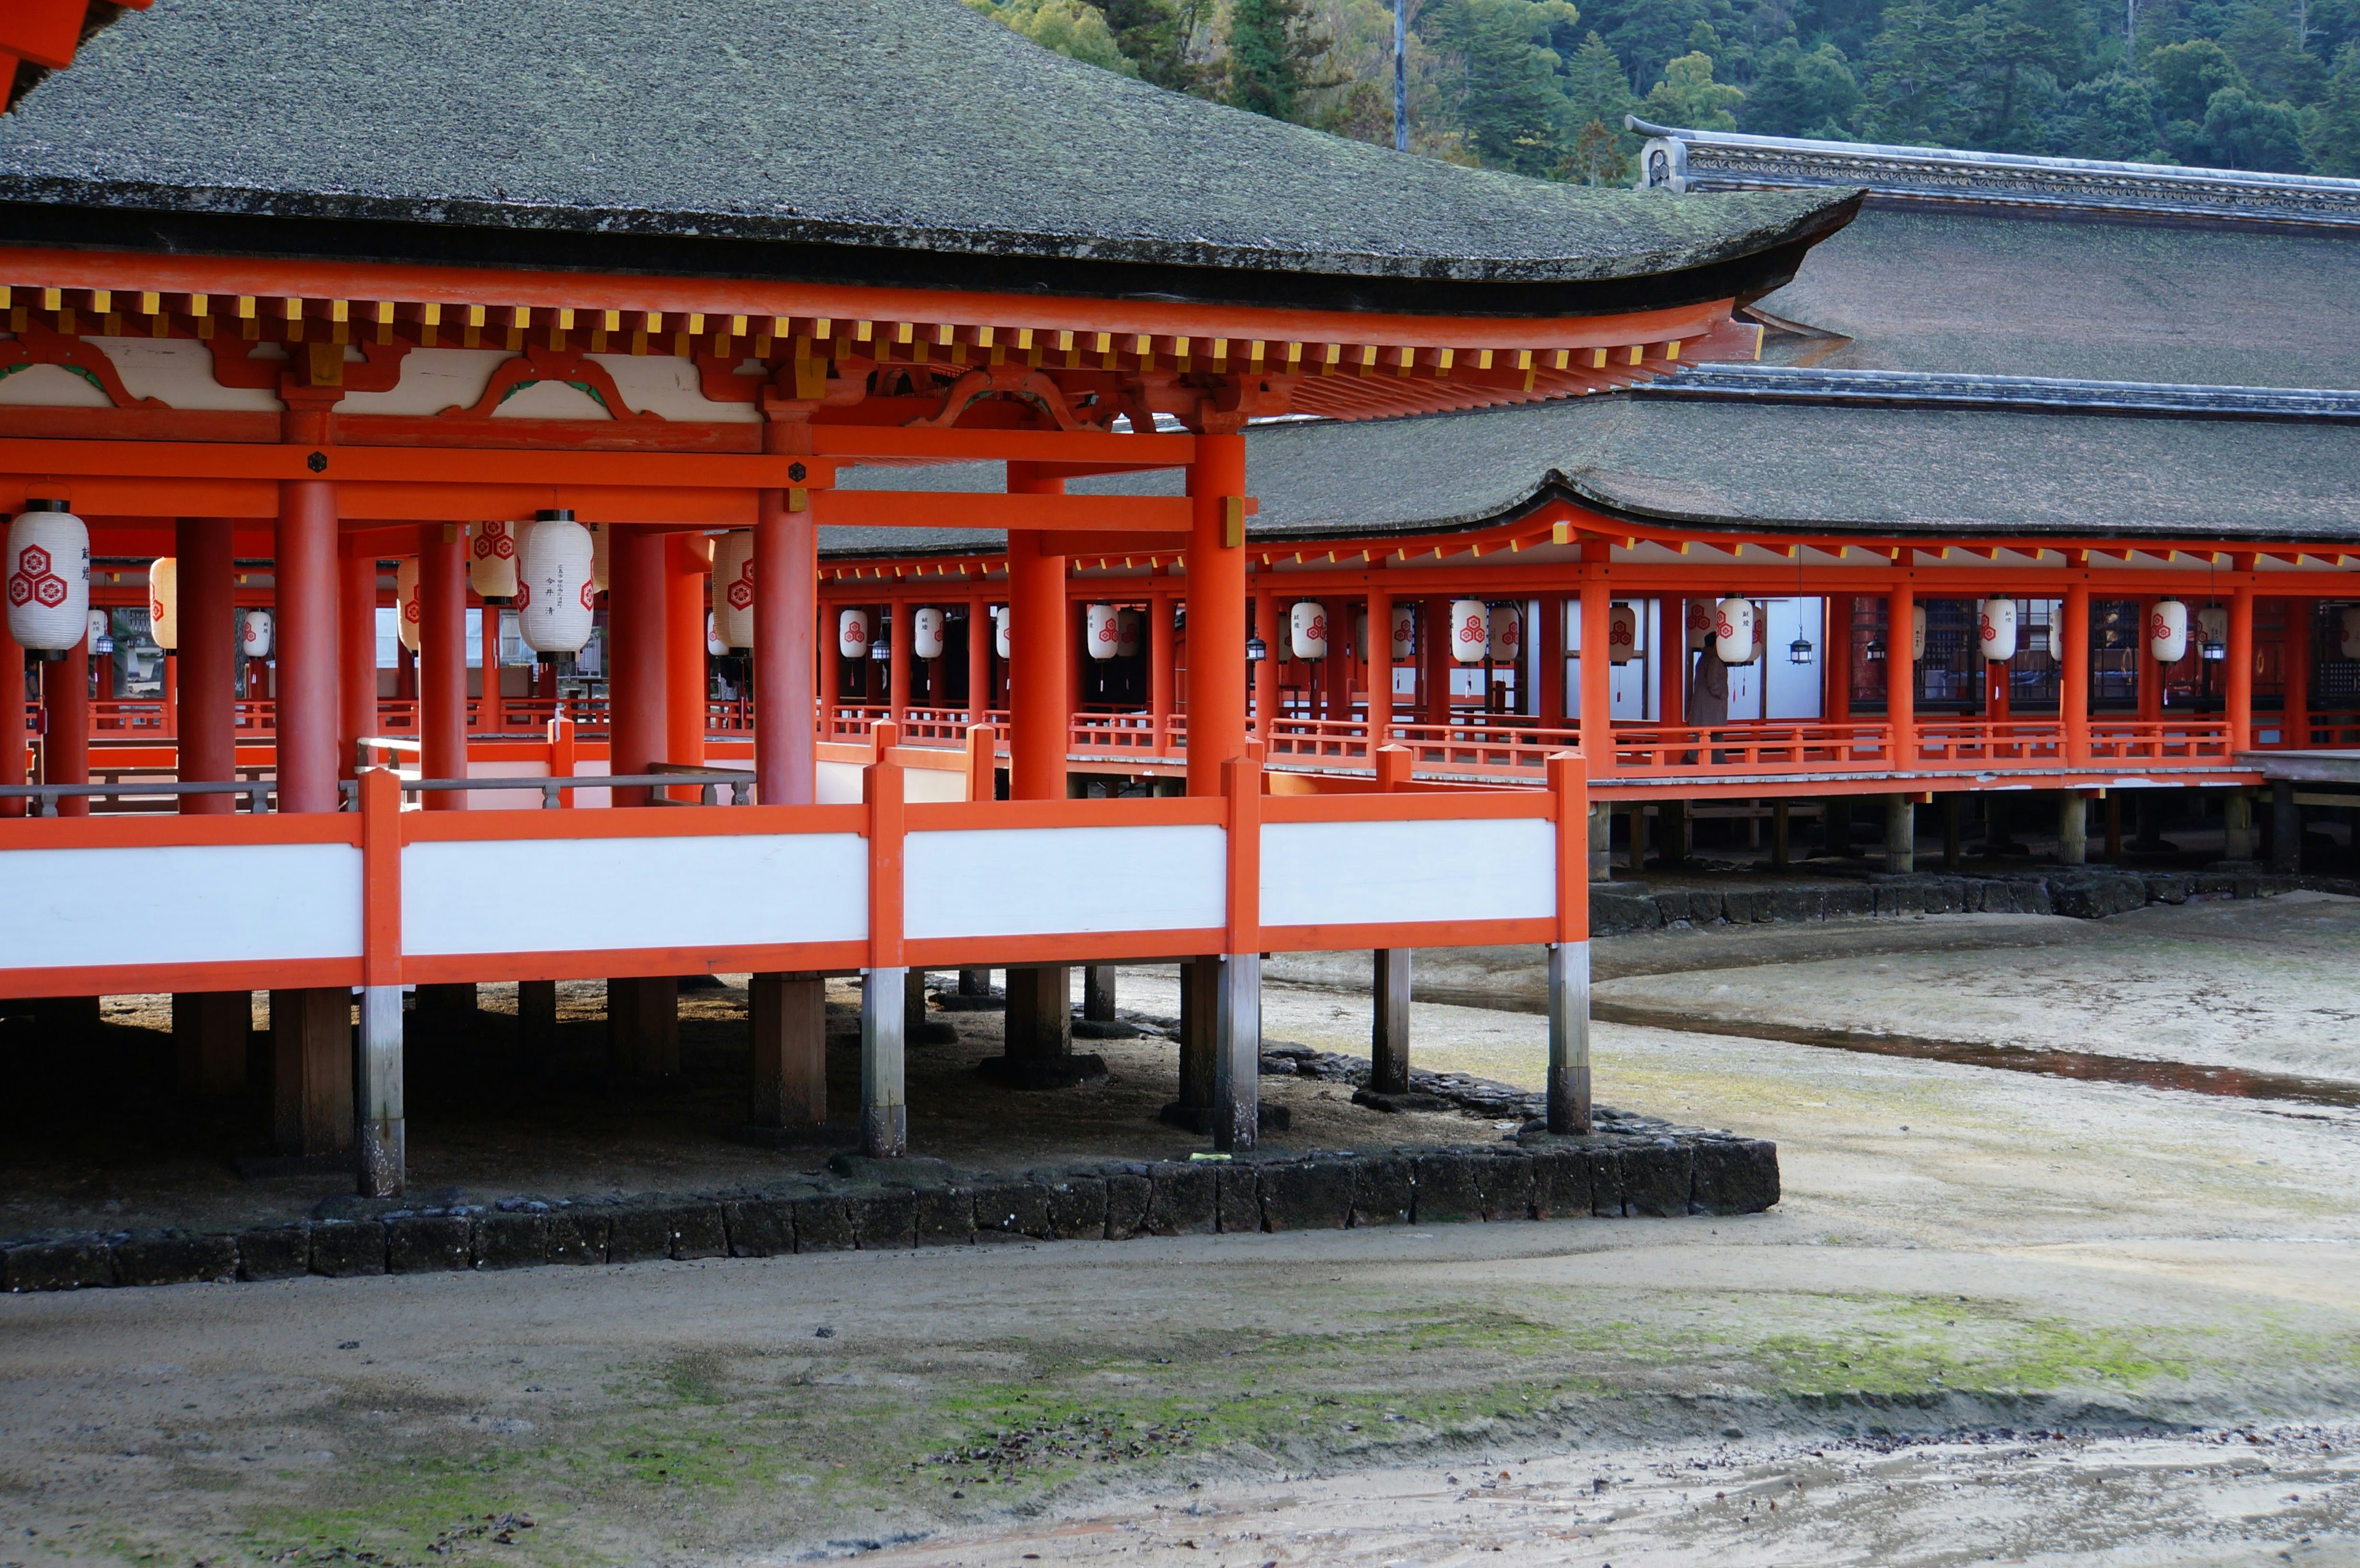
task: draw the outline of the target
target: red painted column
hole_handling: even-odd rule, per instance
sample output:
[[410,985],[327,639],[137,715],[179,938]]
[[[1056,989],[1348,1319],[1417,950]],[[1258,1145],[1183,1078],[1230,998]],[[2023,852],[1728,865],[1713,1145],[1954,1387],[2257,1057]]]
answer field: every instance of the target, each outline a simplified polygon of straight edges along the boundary
[[1539,654],[1539,699],[1535,706],[1536,724],[1543,728],[1563,727],[1566,716],[1566,600],[1557,596],[1543,596],[1539,603],[1539,625],[1536,630]]
[[890,655],[887,699],[890,718],[899,731],[906,732],[912,687],[918,668],[913,650],[914,604],[897,600],[889,602],[883,610]]
[[2252,749],[2252,698],[2255,656],[2254,626],[2255,592],[2249,580],[2234,587],[2230,599],[2229,636],[2226,652],[2225,715],[2228,723],[2230,749],[2234,753]]
[[1612,667],[1608,638],[1612,587],[1602,574],[1583,579],[1580,588],[1581,627],[1579,640],[1579,735],[1589,774],[1594,778],[1609,773],[1614,766],[1611,678]]
[[276,554],[278,769],[279,811],[311,813],[337,811],[338,618],[336,485],[326,480],[282,481]]
[[1142,641],[1149,676],[1149,713],[1155,739],[1153,749],[1159,754],[1165,753],[1174,714],[1176,682],[1175,638],[1174,632],[1174,602],[1169,596],[1152,596],[1146,610]]
[[1368,745],[1373,765],[1375,751],[1389,743],[1393,704],[1393,669],[1392,629],[1393,600],[1389,590],[1371,589],[1367,599],[1368,647],[1364,651],[1368,696]]
[[[642,773],[663,755],[666,728],[664,536],[641,528],[617,528],[610,543],[609,694],[610,771],[618,776]],[[647,806],[650,797],[644,788],[614,791],[615,806]]]
[[[1286,656],[1288,637],[1281,628],[1277,596],[1273,590],[1263,586],[1255,591],[1252,633],[1265,643],[1265,658],[1251,670],[1253,734],[1265,741],[1272,735],[1280,701],[1280,668]],[[1195,661],[1192,657],[1191,702],[1192,728],[1194,721],[1196,678]],[[1193,609],[1191,613],[1192,648],[1196,633]]]
[[1247,590],[1243,512],[1247,474],[1243,433],[1207,433],[1196,437],[1196,460],[1186,471],[1186,490],[1192,505],[1186,589],[1191,643],[1188,794],[1213,797],[1222,792],[1225,764],[1246,757],[1248,735],[1245,604]]
[[472,728],[495,735],[505,728],[499,681],[499,606],[479,601],[481,612],[478,626],[477,661],[479,668],[479,697],[474,710]]
[[[24,648],[7,632],[4,617],[0,617],[0,786],[21,786],[27,783],[27,738]],[[13,798],[0,801],[0,818],[28,815],[25,800]]]
[[[232,526],[226,518],[184,518],[176,523],[177,583],[180,605],[179,778],[190,781],[226,782],[235,779],[236,674],[238,642],[235,600]],[[236,800],[228,794],[182,796],[179,809],[184,814],[230,814]]]
[[[465,778],[467,769],[465,611],[467,544],[463,528],[454,524],[428,524],[420,528],[419,729],[421,777],[443,779]],[[420,803],[427,810],[464,810],[468,806],[464,790],[422,791]]]
[[2316,615],[2314,601],[2307,597],[2286,600],[2286,628],[2281,664],[2283,698],[2280,746],[2307,750],[2311,743],[2310,695],[2314,648],[2313,641]]
[[1914,587],[1906,582],[1892,588],[1888,595],[1887,657],[1885,660],[1887,724],[1896,768],[1913,770],[1918,761],[1915,719],[1915,660],[1913,657],[1913,635]]
[[1685,724],[1688,662],[1686,636],[1686,598],[1667,595],[1658,601],[1655,675],[1657,686],[1657,723],[1668,727]]
[[[40,755],[43,783],[84,784],[89,782],[90,664],[87,631],[82,640],[60,658],[40,662],[41,694],[46,724]],[[60,816],[89,816],[92,805],[87,796],[60,799],[56,809]]]
[[373,552],[341,557],[338,563],[339,718],[340,777],[354,778],[357,770],[357,741],[362,737],[377,734],[376,644],[377,567]]
[[1451,600],[1448,596],[1422,601],[1418,630],[1419,648],[1426,673],[1426,724],[1447,726],[1451,721],[1451,679],[1456,665],[1450,652],[1452,632],[1450,610]]
[[815,801],[814,698],[814,638],[817,615],[815,529],[811,510],[790,511],[784,491],[760,492],[754,549],[755,646],[752,658],[759,800],[767,804],[807,804]]
[[1826,662],[1823,714],[1830,723],[1848,723],[1852,717],[1852,631],[1853,598],[1850,595],[1834,595],[1824,601],[1823,638]]
[[993,639],[989,600],[978,596],[968,601],[967,628],[968,681],[966,709],[970,725],[989,724],[992,684],[991,664]]
[[[699,534],[676,532],[664,536],[664,657],[666,760],[677,765],[700,766],[704,763],[709,684],[705,629],[707,586],[712,557],[710,541]],[[692,802],[701,799],[700,786],[674,788],[672,799]]]
[[[2136,689],[2138,717],[2146,722],[2161,719],[2165,666],[2156,661],[2151,653],[2150,631],[2156,605],[2159,601],[2151,596],[2138,600],[2139,624],[2136,648]],[[2191,633],[2194,637],[2194,628],[2191,623]]]
[[2060,709],[2067,765],[2085,768],[2091,760],[2090,707],[2090,597],[2087,583],[2072,583],[2064,590],[2056,643],[2056,658],[2060,671]]
[[1329,721],[1348,721],[1352,717],[1351,687],[1353,651],[1348,646],[1353,625],[1353,613],[1349,598],[1332,594],[1325,597],[1322,610],[1328,620],[1328,637],[1321,674],[1323,702],[1318,715]]
[[[1066,632],[1065,556],[1046,552],[1054,537],[1038,530],[1011,530],[1010,537],[1011,659],[1010,663],[1011,755],[1010,793],[1013,800],[1064,799],[1070,717],[1067,708],[1068,666],[1073,654]],[[1063,481],[1021,478],[1018,464],[1011,463],[1008,486],[1013,494],[1057,494]]]

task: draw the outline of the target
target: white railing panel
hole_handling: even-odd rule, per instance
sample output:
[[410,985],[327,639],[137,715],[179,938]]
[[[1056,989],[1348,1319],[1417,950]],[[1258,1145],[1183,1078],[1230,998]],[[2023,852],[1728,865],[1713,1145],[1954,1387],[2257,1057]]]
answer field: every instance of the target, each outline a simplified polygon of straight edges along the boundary
[[1261,922],[1265,926],[1487,920],[1553,917],[1557,911],[1555,826],[1545,818],[1350,822],[1265,823],[1262,839]]
[[0,966],[12,970],[135,962],[152,964],[354,958],[362,952],[362,856],[350,844],[306,844],[25,849],[0,854],[0,909],[7,910],[7,941],[0,946]]
[[868,936],[868,865],[865,840],[852,833],[434,842],[410,843],[402,851],[402,941],[405,953],[421,954],[587,952],[706,945],[749,945],[858,941]]
[[905,842],[905,934],[916,939],[1207,929],[1225,924],[1225,833],[1216,825],[1032,828],[912,832]]

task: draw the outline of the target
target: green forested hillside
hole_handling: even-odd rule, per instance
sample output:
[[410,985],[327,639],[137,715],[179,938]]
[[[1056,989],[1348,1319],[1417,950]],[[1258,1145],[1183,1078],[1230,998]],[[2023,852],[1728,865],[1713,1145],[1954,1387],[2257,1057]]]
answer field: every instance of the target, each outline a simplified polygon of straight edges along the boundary
[[[2360,0],[1412,0],[1409,63],[1412,147],[1433,156],[1550,178],[1603,183],[1626,180],[1637,140],[1620,128],[1624,113],[1680,126],[2246,169],[2360,176]],[[1164,85],[1371,141],[1392,137],[1392,16],[1388,0],[967,0],[1046,47]]]

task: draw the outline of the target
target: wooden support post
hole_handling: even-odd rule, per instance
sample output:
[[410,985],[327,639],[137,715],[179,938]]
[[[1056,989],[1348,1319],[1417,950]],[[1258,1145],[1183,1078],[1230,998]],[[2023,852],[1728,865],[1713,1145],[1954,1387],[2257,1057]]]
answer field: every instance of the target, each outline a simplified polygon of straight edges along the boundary
[[248,1035],[251,1028],[251,993],[233,992],[176,993],[172,998],[172,1024],[179,1088],[185,1094],[208,1096],[230,1094],[243,1087],[246,1076]]
[[[1279,635],[1277,596],[1266,589],[1258,589],[1252,595],[1253,607],[1251,635],[1265,643],[1265,657],[1250,670],[1252,699],[1252,734],[1265,742],[1272,736],[1280,700],[1279,669],[1285,656],[1286,639]],[[1197,637],[1192,628],[1191,645],[1194,648]]]
[[1544,595],[1538,602],[1538,626],[1534,629],[1538,663],[1537,701],[1535,707],[1537,726],[1545,728],[1565,727],[1567,717],[1566,668],[1568,652],[1566,637],[1567,602],[1562,596]]
[[2079,791],[2067,789],[2059,792],[2058,858],[2060,865],[2081,866],[2087,863],[2087,800]]
[[759,491],[754,544],[754,646],[751,660],[759,800],[765,805],[809,805],[816,800],[814,734],[816,583],[815,528],[811,510],[789,511],[790,494],[781,490]]
[[1087,965],[1084,970],[1084,995],[1083,1016],[1085,1019],[1095,1022],[1111,1023],[1117,1020],[1117,971],[1113,965]]
[[547,1073],[555,1055],[557,1022],[557,982],[553,980],[528,980],[518,983],[518,1037],[519,1062],[527,1072],[537,1077]]
[[818,673],[817,738],[833,741],[844,680],[840,635],[844,604],[822,603],[819,607],[816,633]]
[[[709,683],[706,634],[707,589],[711,562],[711,541],[702,535],[676,532],[664,535],[664,669],[665,758],[673,765],[701,767],[705,761]],[[692,804],[701,800],[701,787],[690,784],[671,789],[672,799]],[[486,670],[487,701],[495,684],[496,670]]]
[[2302,842],[2301,808],[2295,800],[2293,781],[2279,779],[2272,781],[2272,842],[2271,865],[2274,871],[2285,874],[2298,874],[2300,870],[2300,854]]
[[908,1138],[905,1083],[903,968],[894,967],[872,968],[862,975],[860,1047],[863,1151],[873,1158],[900,1158],[907,1154]]
[[1223,953],[1214,967],[1214,1143],[1219,1152],[1249,1152],[1257,1146],[1259,1131],[1259,1067],[1261,1031],[1260,805],[1262,785],[1260,763],[1239,757],[1226,763],[1221,784],[1227,800],[1226,830],[1228,917]]
[[987,968],[964,968],[958,971],[957,994],[963,996],[988,996],[990,993],[990,970]]
[[[0,615],[0,786],[18,787],[27,783],[27,669],[25,651],[7,630],[4,615]],[[0,799],[0,818],[28,815],[27,800],[21,798]],[[183,797],[183,811],[189,798]]]
[[1916,801],[1909,794],[1896,794],[1886,798],[1885,844],[1885,870],[1896,873],[1915,872]]
[[1173,745],[1173,723],[1176,701],[1176,640],[1174,629],[1174,602],[1167,596],[1151,596],[1147,606],[1142,645],[1149,678],[1149,713],[1153,739],[1150,750],[1156,755],[1168,756],[1175,749]]
[[1010,1062],[1054,1062],[1072,1056],[1070,965],[1011,965],[1007,971],[1007,1003],[1004,1029],[1004,1057]]
[[1166,1109],[1163,1119],[1208,1135],[1211,1129],[1217,1075],[1219,956],[1212,953],[1184,961],[1180,966],[1180,1042],[1177,1102]]
[[1590,1040],[1590,926],[1586,835],[1578,828],[1589,816],[1588,775],[1583,757],[1560,752],[1548,757],[1549,783],[1556,803],[1556,940],[1547,946],[1546,986],[1549,1024],[1546,1115],[1548,1131],[1562,1135],[1588,1135],[1593,1127]]
[[1839,797],[1822,801],[1823,848],[1831,856],[1848,856],[1852,850],[1852,809],[1851,799]]
[[925,985],[925,971],[913,966],[905,969],[903,997],[904,1008],[903,1038],[906,1044],[923,1042],[925,1027],[928,1021]]
[[2311,734],[2311,707],[2316,619],[2315,601],[2308,598],[2293,598],[2285,603],[2286,627],[2282,663],[2282,697],[2281,746],[2296,749],[2310,749]]
[[2257,843],[2251,796],[2244,789],[2233,789],[2226,792],[2223,802],[2223,859],[2237,862],[2252,861],[2256,855]]
[[[39,670],[44,734],[39,746],[42,783],[75,786],[89,783],[90,663],[87,632],[83,638],[59,659],[41,660]],[[60,817],[85,817],[92,811],[89,797],[68,797],[58,800],[56,810]]]
[[[180,598],[180,677],[178,776],[183,781],[227,782],[235,779],[235,691],[238,637],[235,619],[231,524],[226,519],[188,518],[176,524],[177,586]],[[231,814],[236,799],[225,793],[181,796],[179,808],[182,814]]]
[[[467,770],[464,615],[466,590],[466,540],[456,524],[427,524],[421,528],[418,597],[420,608],[420,731],[421,776],[430,779],[464,778]],[[428,811],[465,810],[469,803],[464,791],[421,791],[421,806]],[[639,771],[637,768],[616,767],[615,772]]]
[[1191,517],[1185,588],[1190,646],[1187,772],[1189,795],[1209,797],[1221,793],[1225,766],[1247,754],[1248,738],[1245,606],[1247,582],[1245,548],[1246,452],[1242,431],[1207,431],[1196,437],[1196,461],[1186,469],[1185,485]]
[[1774,868],[1784,869],[1791,867],[1791,803],[1784,799],[1774,802],[1772,809],[1772,826],[1771,864]]
[[2255,669],[2255,593],[2249,580],[2236,584],[2230,596],[2228,646],[2226,651],[2225,713],[2229,732],[2229,748],[2233,754],[2251,749],[2253,744],[2252,695]]
[[825,1123],[826,1107],[825,980],[813,974],[761,973],[749,977],[749,1019],[752,1040],[752,1069],[748,1123],[757,1127],[815,1127]]
[[969,600],[967,617],[967,687],[966,712],[970,728],[989,724],[993,683],[991,665],[993,641],[989,601],[979,597]]
[[2123,847],[2121,794],[2119,790],[2109,790],[2104,797],[2103,827],[2105,837],[2105,854],[2108,863],[2119,866],[2123,859]]
[[383,1198],[399,1194],[406,1182],[406,1133],[403,996],[399,985],[366,985],[361,989],[357,1048],[353,1056],[356,1072],[356,1168],[358,1192],[364,1197]]
[[2075,583],[2065,588],[2054,655],[2060,674],[2060,709],[2064,736],[2065,761],[2070,768],[2083,768],[2091,764],[2090,686],[2092,659],[2090,592],[2086,583]]
[[1348,646],[1353,620],[1349,600],[1340,596],[1329,596],[1321,608],[1328,624],[1327,653],[1321,662],[1320,677],[1323,701],[1317,716],[1335,723],[1352,718],[1350,693],[1354,651]]
[[1658,858],[1662,866],[1668,868],[1685,865],[1688,855],[1690,826],[1683,800],[1668,798],[1657,802],[1657,820]]
[[1367,705],[1368,746],[1371,757],[1389,743],[1393,711],[1393,596],[1389,591],[1371,588],[1367,596],[1368,648],[1365,651],[1368,702]]
[[340,778],[352,779],[358,775],[358,739],[378,733],[377,708],[377,647],[376,633],[377,571],[373,552],[340,556],[338,561],[338,762]]
[[1852,716],[1852,687],[1854,649],[1852,621],[1854,596],[1841,593],[1826,599],[1824,638],[1826,648],[1822,713],[1830,723],[1850,723]]
[[1686,599],[1681,597],[1664,597],[1657,602],[1655,646],[1657,723],[1667,727],[1685,724],[1685,701],[1688,674],[1688,658],[1686,631]]
[[350,993],[345,987],[273,990],[269,999],[274,1063],[274,1141],[279,1155],[293,1157],[347,1155],[355,1146],[354,1046]]
[[1418,606],[1417,649],[1424,670],[1425,724],[1446,726],[1451,723],[1451,682],[1455,663],[1450,651],[1451,636],[1450,600],[1447,597],[1421,600]]
[[1371,1090],[1380,1094],[1407,1093],[1410,1052],[1412,949],[1374,949]]
[[1586,578],[1580,585],[1579,683],[1579,721],[1580,750],[1589,766],[1602,774],[1612,772],[1614,763],[1612,705],[1610,631],[1612,590],[1600,567],[1600,574]]
[[1612,881],[1611,850],[1612,809],[1610,802],[1599,801],[1591,804],[1589,820],[1590,875],[1592,883],[1607,883]]
[[1943,864],[1945,869],[1956,871],[1961,867],[1963,856],[1962,838],[1963,794],[1954,791],[1942,796]]
[[[619,775],[642,775],[664,756],[666,730],[664,536],[644,528],[610,527],[608,655],[610,772]],[[649,806],[651,791],[637,787],[612,791],[612,802],[617,807]],[[426,571],[421,561],[421,599]]]
[[[1065,583],[1066,557],[1054,551],[1054,535],[1037,530],[1011,530],[1010,535],[1011,692],[1011,799],[1017,800],[1065,799],[1071,716],[1067,709],[1068,665],[1073,654],[1065,632],[1068,617]],[[1062,480],[1030,478],[1028,465],[1011,463],[1007,486],[1011,494],[1053,494],[1062,492]]]
[[1904,583],[1892,588],[1887,600],[1888,621],[1885,639],[1886,714],[1892,768],[1904,773],[1914,770],[1918,763],[1914,705],[1917,682],[1913,629],[1915,597],[1913,586]]
[[282,482],[275,561],[277,619],[277,772],[280,811],[325,814],[338,810],[338,691],[337,486],[328,481]]
[[674,976],[609,977],[606,984],[610,1071],[621,1082],[672,1079],[680,1073],[678,1022],[678,979]]

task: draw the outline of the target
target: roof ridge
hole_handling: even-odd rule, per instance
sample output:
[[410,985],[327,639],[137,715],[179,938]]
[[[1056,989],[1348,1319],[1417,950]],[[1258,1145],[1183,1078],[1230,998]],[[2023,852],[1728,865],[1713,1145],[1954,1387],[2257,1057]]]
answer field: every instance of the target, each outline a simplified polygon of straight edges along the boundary
[[1664,380],[1628,389],[1633,398],[1693,398],[1896,406],[1964,406],[2039,412],[2144,413],[2201,419],[2360,421],[2360,390],[2134,382],[1954,372],[1822,368],[1731,363],[1686,366]]

